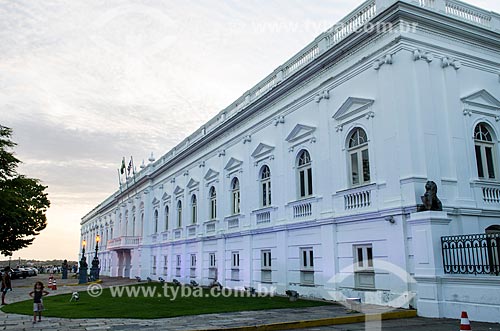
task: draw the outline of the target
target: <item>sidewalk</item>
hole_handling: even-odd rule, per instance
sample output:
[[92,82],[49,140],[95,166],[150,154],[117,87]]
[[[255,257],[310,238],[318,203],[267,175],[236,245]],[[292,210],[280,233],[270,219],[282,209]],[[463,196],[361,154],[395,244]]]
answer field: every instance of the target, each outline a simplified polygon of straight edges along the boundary
[[[66,331],[81,330],[155,330],[162,329],[187,331],[188,330],[219,330],[223,329],[243,331],[248,330],[279,330],[303,328],[307,330],[366,330],[363,323],[365,319],[363,315],[350,313],[341,305],[326,306],[294,309],[281,309],[261,311],[248,311],[231,313],[211,314],[149,320],[131,319],[71,319],[48,317],[40,323],[32,325],[32,316],[0,313],[0,330],[35,330],[46,329]],[[414,328],[409,328],[413,320],[420,321],[424,320],[426,330],[453,330],[458,329],[457,321],[447,320],[455,328],[440,327],[443,320],[409,318],[384,322],[384,330],[386,325],[396,325],[394,329],[421,330],[423,325],[416,323]],[[36,280],[41,280],[47,285],[48,274],[35,277],[13,281],[13,291],[7,294],[7,302],[14,302],[29,299],[28,294]],[[52,291],[56,294],[72,293],[74,291],[85,291],[88,285],[77,285],[77,279],[57,280],[58,291]],[[135,280],[103,277],[102,287],[131,284],[137,283]],[[402,310],[396,310],[385,315],[385,318],[402,318],[416,315],[414,311]],[[491,324],[491,327],[483,330],[500,330],[497,324]],[[357,323],[348,325],[324,326],[338,323]],[[382,308],[374,306],[371,312],[375,313]],[[428,325],[438,325],[436,329],[428,328]],[[377,314],[374,319],[380,319]]]

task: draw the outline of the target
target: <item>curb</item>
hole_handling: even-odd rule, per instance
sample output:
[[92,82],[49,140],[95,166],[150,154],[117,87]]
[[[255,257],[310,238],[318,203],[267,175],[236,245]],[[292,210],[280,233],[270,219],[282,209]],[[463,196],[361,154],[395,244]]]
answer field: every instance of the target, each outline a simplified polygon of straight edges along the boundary
[[[293,329],[300,329],[310,327],[316,327],[332,325],[347,324],[358,323],[368,321],[394,319],[411,318],[417,316],[417,310],[403,310],[401,311],[397,311],[387,312],[380,314],[375,313],[371,314],[359,314],[348,316],[343,316],[311,320],[305,320],[290,322],[286,322],[247,326],[224,328],[217,328],[218,330],[231,331],[269,331]],[[216,329],[199,329],[195,331],[212,331]]]

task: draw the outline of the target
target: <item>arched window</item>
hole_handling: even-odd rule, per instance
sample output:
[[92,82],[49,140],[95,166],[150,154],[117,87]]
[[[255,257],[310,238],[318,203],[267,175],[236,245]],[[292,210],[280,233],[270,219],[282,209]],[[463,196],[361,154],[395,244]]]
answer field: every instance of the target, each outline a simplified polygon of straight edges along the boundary
[[143,234],[144,218],[144,213],[141,213],[141,218],[139,232],[139,234],[142,238]]
[[479,123],[475,128],[474,133],[474,137],[475,151],[476,161],[478,172],[478,177],[485,179],[495,179],[496,160],[495,145],[491,130],[487,124],[483,123]]
[[299,198],[310,196],[313,194],[312,173],[311,163],[311,159],[309,154],[306,150],[302,150],[298,155],[297,162],[298,188]]
[[177,227],[180,228],[182,227],[182,202],[179,200],[177,203]]
[[351,185],[354,186],[362,185],[370,182],[370,169],[369,164],[368,141],[366,133],[363,129],[359,128],[355,128],[349,136],[348,141],[349,168],[351,175]]
[[169,209],[168,205],[166,206],[165,207],[165,230],[166,232],[169,228]]
[[154,213],[154,233],[157,234],[158,232],[158,219],[159,213],[158,215],[158,210],[156,209]]
[[210,219],[216,219],[217,215],[217,202],[216,191],[214,186],[212,186],[209,191],[210,203]]
[[126,210],[125,215],[125,226],[124,235],[127,236],[128,234],[128,226],[129,228],[128,219],[128,210]]
[[500,234],[500,225],[491,225],[485,229],[486,234]]
[[234,177],[232,181],[231,186],[231,211],[233,215],[241,213],[240,212],[240,187],[238,178]]
[[135,236],[136,220],[135,214],[133,215],[132,226],[132,236]]
[[197,198],[195,194],[193,194],[191,198],[191,216],[192,224],[196,224],[197,222]]
[[262,207],[266,207],[271,205],[271,181],[270,170],[268,166],[264,165],[261,169],[260,174],[261,196],[260,202]]

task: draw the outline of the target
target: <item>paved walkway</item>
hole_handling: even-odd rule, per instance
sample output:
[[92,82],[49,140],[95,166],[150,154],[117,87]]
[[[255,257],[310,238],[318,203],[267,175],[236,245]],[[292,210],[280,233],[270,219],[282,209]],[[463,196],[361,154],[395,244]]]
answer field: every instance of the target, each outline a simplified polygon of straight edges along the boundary
[[[347,324],[331,326],[308,328],[300,329],[303,331],[355,331],[367,330],[374,331],[376,330],[387,331],[459,331],[460,320],[448,319],[435,319],[416,317],[417,318],[397,319],[382,321],[380,329],[380,324],[372,322],[364,323]],[[473,331],[500,331],[500,324],[475,322],[473,321],[471,325]]]
[[[257,325],[329,318],[347,316],[353,317],[357,314],[350,314],[343,306],[337,305],[294,309],[283,309],[260,311],[251,311],[228,313],[145,320],[135,319],[71,319],[47,317],[40,323],[32,324],[32,316],[13,314],[7,314],[0,311],[0,330],[45,330],[45,329],[66,331],[81,330],[170,330],[217,330],[231,328],[247,327],[252,328]],[[394,326],[393,330],[437,330],[441,331],[458,329],[457,320],[446,320],[413,318],[384,322],[384,330],[389,326]],[[7,294],[7,302],[15,302],[29,299],[28,295],[35,281],[40,280],[47,284],[48,275],[41,275],[25,279],[13,280],[13,291]],[[70,293],[74,291],[86,291],[86,285],[77,285],[77,279],[57,280],[58,289],[56,294]],[[305,330],[372,330],[365,328],[363,323],[355,324],[309,328]],[[131,284],[136,283],[135,280],[112,278],[103,278],[102,287]],[[500,331],[499,325],[484,323],[484,328],[473,330],[491,330]],[[439,326],[444,322],[453,328]],[[287,327],[276,327],[273,329],[286,329]],[[378,307],[373,307],[373,312],[377,311]],[[432,324],[436,328],[428,328]]]

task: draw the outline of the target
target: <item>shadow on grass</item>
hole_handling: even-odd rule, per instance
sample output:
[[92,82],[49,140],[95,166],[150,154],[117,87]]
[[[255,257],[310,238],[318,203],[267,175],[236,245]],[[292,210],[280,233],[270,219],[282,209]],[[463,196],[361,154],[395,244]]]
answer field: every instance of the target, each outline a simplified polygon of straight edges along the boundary
[[[79,302],[70,302],[71,293],[58,295],[50,295],[44,298],[45,310],[43,314],[49,317],[74,318],[133,318],[142,319],[163,318],[180,316],[243,311],[288,308],[296,308],[329,305],[334,303],[329,302],[306,300],[302,299],[292,302],[287,297],[273,296],[250,296],[248,292],[234,291],[225,289],[221,292],[206,289],[185,287],[177,287],[170,285],[162,285],[158,283],[144,283],[131,286],[126,286],[104,289],[101,295],[93,297],[86,292],[79,292]],[[31,315],[33,307],[32,299],[3,306],[1,310],[7,313],[11,313]]]

